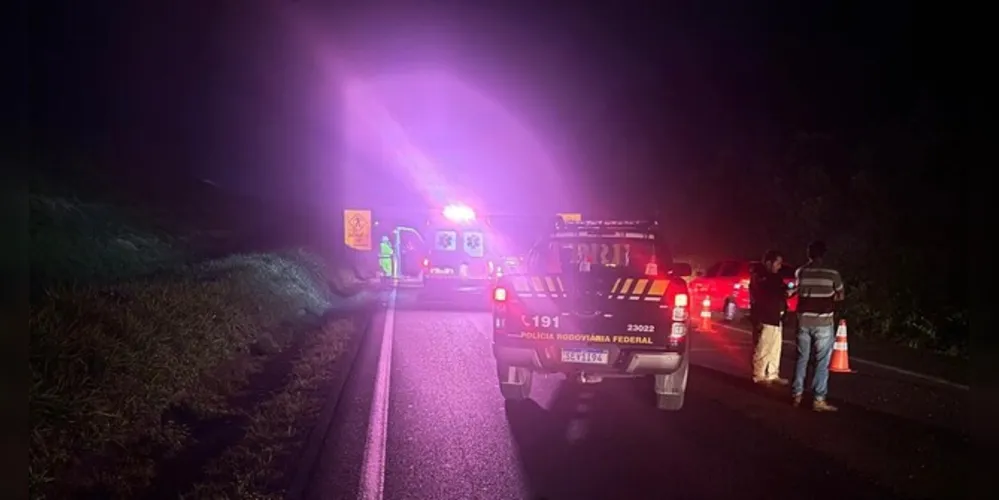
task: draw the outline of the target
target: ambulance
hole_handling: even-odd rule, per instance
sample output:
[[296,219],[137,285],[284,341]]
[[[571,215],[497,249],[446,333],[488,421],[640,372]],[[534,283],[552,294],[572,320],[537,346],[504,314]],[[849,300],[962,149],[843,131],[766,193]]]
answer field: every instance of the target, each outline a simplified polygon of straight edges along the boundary
[[487,298],[491,284],[497,273],[497,261],[492,242],[492,232],[487,221],[479,218],[474,210],[463,204],[452,204],[444,207],[442,211],[429,219],[424,233],[427,246],[427,254],[422,263],[423,269],[424,297],[441,298],[455,293],[464,294],[480,294]]

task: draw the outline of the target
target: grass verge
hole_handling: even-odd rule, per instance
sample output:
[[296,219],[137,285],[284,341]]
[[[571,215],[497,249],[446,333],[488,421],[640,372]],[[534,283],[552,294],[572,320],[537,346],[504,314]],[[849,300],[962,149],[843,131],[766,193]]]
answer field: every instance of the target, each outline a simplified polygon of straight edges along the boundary
[[[306,368],[320,372],[316,358],[333,364],[345,337],[353,333],[352,323],[339,322],[323,327],[322,317],[334,300],[323,261],[302,250],[278,254],[247,254],[174,269],[114,284],[49,288],[32,305],[30,314],[31,358],[29,485],[32,498],[75,496],[79,494],[119,497],[150,493],[168,477],[175,486],[200,484],[206,469],[214,481],[227,470],[236,475],[226,479],[234,484],[260,485],[257,476],[241,479],[242,469],[224,466],[241,456],[233,447],[256,446],[256,436],[274,436],[274,426],[284,426],[288,415],[302,411],[294,383],[317,384]],[[291,441],[267,442],[267,449],[280,450]],[[177,460],[188,463],[188,468],[170,467]],[[322,345],[308,349],[317,338],[324,338]],[[241,490],[233,490],[234,497],[247,498]],[[253,472],[269,477],[270,471]]]
[[363,319],[357,317],[333,319],[327,322],[313,334],[307,337],[293,358],[282,363],[287,373],[281,386],[264,394],[259,403],[238,409],[245,422],[245,432],[239,440],[209,462],[205,468],[205,475],[180,496],[184,498],[282,499],[291,480],[289,467],[304,447],[309,430],[315,425],[327,396],[326,389],[333,380],[342,357],[353,337],[361,332]]

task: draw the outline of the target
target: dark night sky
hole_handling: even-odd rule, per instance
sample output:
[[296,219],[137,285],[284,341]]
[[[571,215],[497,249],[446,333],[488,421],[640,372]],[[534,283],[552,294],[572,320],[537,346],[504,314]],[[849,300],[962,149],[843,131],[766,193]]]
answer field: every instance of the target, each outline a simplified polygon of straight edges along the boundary
[[911,1],[689,2],[685,6],[664,2],[549,2],[438,2],[198,1],[121,2],[102,8],[76,3],[47,17],[41,79],[50,98],[39,110],[49,148],[70,156],[87,153],[98,167],[116,171],[190,173],[261,193],[320,199],[338,188],[338,115],[341,110],[331,78],[319,60],[334,51],[356,74],[432,63],[458,72],[528,121],[569,164],[583,193],[613,190],[616,197],[637,192],[649,199],[662,195],[666,185],[715,160],[722,151],[738,159],[732,169],[775,153],[781,141],[799,131],[825,131],[847,136],[909,113],[920,99],[941,106],[937,64],[943,55],[933,38],[918,30],[927,13],[916,13]]

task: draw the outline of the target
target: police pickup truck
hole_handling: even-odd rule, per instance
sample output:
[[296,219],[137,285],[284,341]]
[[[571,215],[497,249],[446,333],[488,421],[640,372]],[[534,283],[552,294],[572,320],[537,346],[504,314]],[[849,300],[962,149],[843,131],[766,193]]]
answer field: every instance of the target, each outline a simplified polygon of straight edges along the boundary
[[493,349],[501,392],[507,400],[529,399],[533,373],[563,373],[568,379],[586,383],[596,383],[607,377],[654,376],[658,408],[678,411],[683,405],[689,365],[689,297],[685,277],[691,273],[689,264],[674,264],[655,222],[635,221],[593,221],[565,222],[558,218],[551,233],[533,246],[519,272],[506,274],[499,278],[493,291]]

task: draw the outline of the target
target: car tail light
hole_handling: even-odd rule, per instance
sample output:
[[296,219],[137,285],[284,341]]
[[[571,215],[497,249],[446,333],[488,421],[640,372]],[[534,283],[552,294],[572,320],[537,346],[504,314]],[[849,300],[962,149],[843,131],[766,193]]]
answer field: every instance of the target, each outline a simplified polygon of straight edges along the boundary
[[499,302],[505,302],[507,299],[507,290],[503,287],[496,287],[493,292],[493,297],[494,301]]
[[688,307],[688,296],[685,294],[676,294],[674,298],[674,307]]
[[428,268],[429,268],[430,264],[429,258],[424,258],[422,262],[423,267]]

